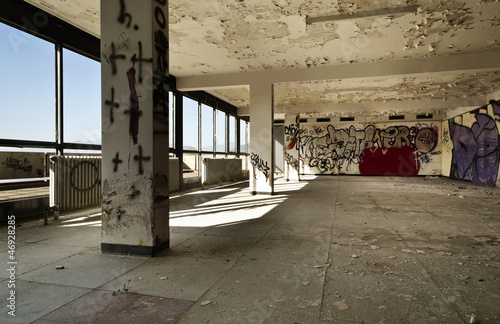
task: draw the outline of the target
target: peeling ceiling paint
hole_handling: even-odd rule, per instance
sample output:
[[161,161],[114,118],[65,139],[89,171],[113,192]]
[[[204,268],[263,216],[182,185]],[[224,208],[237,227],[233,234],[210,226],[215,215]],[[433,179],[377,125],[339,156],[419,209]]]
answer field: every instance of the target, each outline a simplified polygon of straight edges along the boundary
[[[170,72],[177,77],[269,70],[304,68],[409,59],[416,59],[500,50],[500,2],[489,0],[460,0],[456,1],[432,0],[353,0],[349,1],[245,0],[201,1],[197,0],[170,0]],[[426,98],[442,100],[457,97],[470,97],[492,93],[499,89],[499,72],[477,73],[458,73],[454,74],[381,78],[335,82],[278,84],[275,90],[275,103],[277,107],[290,107],[301,105],[356,103],[361,102],[411,101]],[[68,1],[64,0],[25,0],[97,36],[100,32],[99,0]],[[307,24],[306,17],[351,14],[418,5],[418,12]],[[249,88],[210,90],[211,93],[243,109],[249,106]]]

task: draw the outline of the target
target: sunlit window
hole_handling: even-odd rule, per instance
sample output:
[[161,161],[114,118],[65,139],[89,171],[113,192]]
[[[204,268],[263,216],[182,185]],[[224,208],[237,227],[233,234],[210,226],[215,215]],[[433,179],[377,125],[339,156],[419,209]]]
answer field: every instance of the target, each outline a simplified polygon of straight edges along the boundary
[[63,87],[64,131],[64,141],[72,143],[101,144],[101,86],[100,63],[64,48],[63,53]]
[[216,151],[219,152],[226,152],[226,113],[219,110],[217,110],[216,117]]
[[214,110],[212,107],[202,104],[202,133],[201,141],[202,145],[201,150],[204,151],[213,152],[213,137],[214,131],[213,116]]
[[229,151],[232,152],[236,152],[236,119],[235,117],[230,115],[229,118]]
[[198,102],[183,96],[183,143],[184,149],[189,150],[198,150]]
[[1,73],[0,84],[1,93],[0,100],[0,106],[2,110],[0,133],[0,138],[22,140],[55,141],[55,45],[21,31],[0,23],[0,69]]

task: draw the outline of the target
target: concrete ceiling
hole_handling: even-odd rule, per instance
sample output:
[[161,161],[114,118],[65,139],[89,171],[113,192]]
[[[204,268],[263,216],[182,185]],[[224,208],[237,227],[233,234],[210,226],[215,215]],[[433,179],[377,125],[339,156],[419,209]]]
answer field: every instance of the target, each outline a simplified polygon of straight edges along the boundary
[[[170,72],[177,77],[181,90],[204,90],[237,106],[243,116],[249,113],[249,79],[265,78],[274,82],[275,110],[279,119],[285,113],[301,113],[308,116],[360,115],[413,112],[445,112],[455,108],[482,105],[500,91],[500,2],[489,0],[432,1],[428,0],[354,0],[348,1],[244,0],[201,1],[197,0],[170,0]],[[63,0],[26,0],[30,3],[98,37],[100,33],[100,0],[67,1]],[[339,16],[340,20],[307,24],[306,19],[320,16]],[[416,7],[413,13],[398,13],[395,8]],[[378,13],[386,9],[385,15],[366,17],[359,16]]]

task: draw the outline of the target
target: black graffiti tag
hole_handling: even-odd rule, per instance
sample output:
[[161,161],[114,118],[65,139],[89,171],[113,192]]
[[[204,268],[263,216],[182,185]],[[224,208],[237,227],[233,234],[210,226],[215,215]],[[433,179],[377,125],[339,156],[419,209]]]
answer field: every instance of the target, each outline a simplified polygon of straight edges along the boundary
[[7,157],[5,161],[6,162],[2,162],[7,168],[11,168],[15,170],[20,170],[24,172],[28,172],[32,171],[33,167],[27,158],[24,158],[24,160],[19,160],[11,157]]
[[[270,169],[268,165],[267,161],[263,161],[258,154],[252,153],[251,156],[251,163],[254,168],[258,168],[256,169],[261,172],[265,175],[267,181],[269,177],[269,171]],[[256,173],[254,171],[254,177],[256,177]]]

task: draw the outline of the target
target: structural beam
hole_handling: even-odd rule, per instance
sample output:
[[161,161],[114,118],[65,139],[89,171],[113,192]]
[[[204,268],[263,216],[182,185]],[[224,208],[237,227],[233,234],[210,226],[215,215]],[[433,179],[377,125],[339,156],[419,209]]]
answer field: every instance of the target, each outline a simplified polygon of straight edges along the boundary
[[206,90],[228,88],[261,83],[264,81],[271,84],[292,82],[362,78],[399,76],[404,75],[417,75],[433,73],[441,73],[460,72],[469,73],[495,71],[500,71],[500,51],[487,52],[425,58],[381,61],[373,63],[365,63],[333,65],[309,68],[258,71],[183,77],[177,79],[177,86],[179,90],[184,91]]

